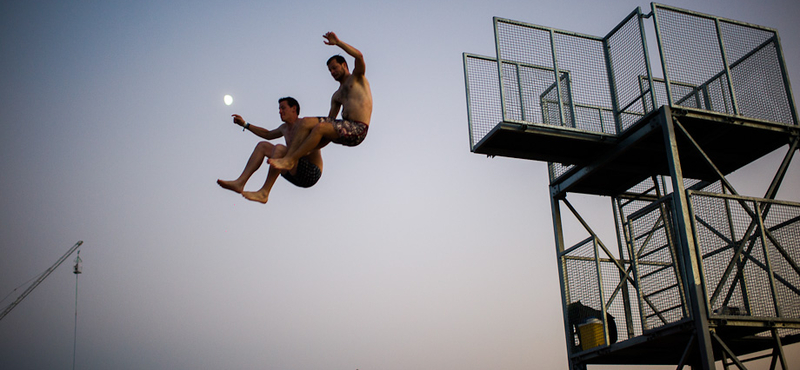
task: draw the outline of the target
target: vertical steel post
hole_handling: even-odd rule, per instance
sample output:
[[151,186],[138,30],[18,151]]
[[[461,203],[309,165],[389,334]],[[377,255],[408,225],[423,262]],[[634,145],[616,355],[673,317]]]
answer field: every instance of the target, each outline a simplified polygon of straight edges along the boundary
[[[614,76],[614,70],[613,63],[610,52],[609,37],[608,35],[602,40],[605,60],[607,76],[609,83],[609,87],[613,113],[615,128],[614,134],[617,135],[621,133],[621,127],[620,108],[618,100],[618,89],[616,85],[616,80]],[[601,122],[601,132],[604,126],[602,123],[602,111],[600,112]]]
[[[733,109],[733,114],[738,116],[739,112],[738,105],[736,99],[735,89],[733,85],[732,80],[730,69],[730,66],[728,61],[723,38],[721,34],[720,23],[719,18],[714,18],[715,28],[717,34],[720,51],[723,62],[724,68],[732,105]],[[707,109],[711,110],[711,106]]]
[[521,120],[527,122],[525,110],[524,95],[520,70],[520,64],[515,62],[515,66],[517,81],[518,92],[520,101],[520,114]]
[[[685,269],[681,267],[685,265],[685,260],[679,250],[680,244],[678,241],[677,232],[680,232],[673,223],[674,219],[670,217],[671,211],[664,202],[660,202],[659,209],[664,225],[670,257],[673,261],[674,271],[676,278],[681,301],[681,311],[683,316],[687,317],[690,312],[687,306],[687,296],[685,292],[692,287],[686,283],[688,280]],[[692,211],[689,215],[693,215]]]
[[566,126],[564,114],[564,105],[563,103],[560,80],[560,70],[558,64],[558,60],[555,43],[554,30],[550,29],[549,31],[551,52],[552,56],[555,78],[555,84],[558,101],[559,111],[559,119],[562,126]]
[[763,206],[759,205],[756,201],[753,207],[756,211],[754,215],[757,219],[758,227],[760,231],[761,243],[764,255],[764,263],[767,268],[767,274],[774,307],[774,311],[775,317],[784,318],[778,297],[778,294],[776,286],[774,272],[768,247],[768,240],[762,214]]
[[602,315],[603,328],[604,336],[604,343],[609,346],[610,342],[607,315],[607,309],[605,300],[605,296],[603,287],[603,283],[601,267],[600,254],[598,248],[599,240],[597,236],[593,236],[592,240],[596,271],[597,277],[599,298]]
[[[569,370],[575,370],[579,368],[578,364],[574,364],[571,356],[574,344],[574,339],[572,335],[571,323],[568,316],[569,292],[567,284],[567,279],[565,271],[564,260],[562,254],[565,249],[563,229],[559,201],[556,196],[556,189],[550,186],[550,198],[556,250],[562,306],[562,314],[569,366]],[[586,369],[584,364],[583,369]]]
[[653,110],[657,109],[656,100],[654,89],[654,83],[650,64],[649,53],[646,40],[646,33],[644,29],[643,15],[641,13],[641,8],[637,7],[638,18],[640,34],[645,62],[645,66],[649,87],[649,92],[652,106],[649,110],[645,109],[644,112],[645,114]]
[[657,9],[657,4],[651,3],[654,26],[663,73],[664,80],[666,93],[667,97],[667,105],[672,106],[673,103],[673,99],[671,91],[671,84],[669,76],[668,69],[666,61],[663,42],[659,25]]
[[771,330],[771,333],[775,341],[775,346],[773,350],[773,358],[772,363],[770,368],[774,369],[777,361],[780,361],[781,366],[782,370],[788,370],[789,368],[787,365],[782,343],[777,329],[773,327]]
[[507,116],[506,112],[505,97],[505,90],[503,74],[503,62],[500,43],[499,28],[500,18],[494,16],[493,21],[495,36],[495,43],[497,59],[498,69],[499,90],[500,99],[502,120],[506,121]]
[[670,107],[662,107],[658,120],[662,127],[673,190],[672,200],[676,226],[675,233],[681,253],[684,255],[682,267],[687,277],[688,293],[688,299],[691,309],[692,319],[695,324],[699,356],[698,366],[705,370],[711,370],[715,369],[711,334],[709,328],[707,307],[699,264],[699,258],[693,236],[688,198],[684,183],[675,128],[672,119],[672,113]]
[[468,126],[470,147],[470,151],[474,151],[474,143],[473,120],[471,108],[472,104],[470,96],[469,80],[468,65],[468,58],[467,53],[462,53],[464,72],[465,84],[465,88],[467,104],[467,112]]
[[612,198],[612,207],[614,211],[615,224],[617,227],[617,239],[620,256],[628,255],[628,261],[625,272],[620,271],[619,273],[622,286],[623,304],[625,311],[625,319],[628,339],[634,336],[632,308],[630,298],[630,294],[628,281],[628,274],[632,273],[633,257],[630,239],[626,227],[627,221],[624,216],[622,209],[622,205],[619,198]]
[[636,298],[638,307],[640,325],[643,331],[648,328],[645,316],[644,304],[644,298],[640,286],[639,263],[638,253],[636,249],[634,233],[633,232],[632,227],[629,218],[625,226],[626,232],[630,237],[631,241],[629,249],[632,267],[632,272],[634,277]]
[[781,44],[779,36],[777,31],[778,30],[774,31],[775,42],[775,46],[777,50],[777,54],[779,61],[779,65],[783,79],[789,104],[794,125],[798,125],[798,120],[796,107],[790,82],[787,69],[786,71],[785,61]]

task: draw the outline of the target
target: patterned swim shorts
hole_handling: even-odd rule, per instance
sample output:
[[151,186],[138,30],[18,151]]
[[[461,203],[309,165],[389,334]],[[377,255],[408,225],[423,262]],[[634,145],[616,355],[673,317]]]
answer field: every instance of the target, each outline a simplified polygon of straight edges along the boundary
[[297,161],[296,171],[294,175],[287,171],[281,174],[286,180],[299,187],[307,188],[316,184],[322,175],[321,170],[313,163],[303,156]]
[[357,146],[364,140],[367,134],[369,125],[361,122],[346,120],[334,120],[327,117],[321,117],[319,122],[330,122],[340,137],[332,142],[347,146]]

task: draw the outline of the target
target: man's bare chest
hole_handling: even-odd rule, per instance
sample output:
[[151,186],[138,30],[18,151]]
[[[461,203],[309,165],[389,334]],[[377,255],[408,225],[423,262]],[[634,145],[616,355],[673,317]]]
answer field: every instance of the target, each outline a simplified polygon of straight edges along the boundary
[[353,89],[352,83],[346,83],[341,85],[339,89],[335,92],[333,96],[335,100],[341,103],[347,101],[350,97],[352,93]]

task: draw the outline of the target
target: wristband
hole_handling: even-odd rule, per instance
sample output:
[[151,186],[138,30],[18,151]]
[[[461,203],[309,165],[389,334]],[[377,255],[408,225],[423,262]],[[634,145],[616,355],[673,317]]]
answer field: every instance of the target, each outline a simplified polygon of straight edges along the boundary
[[243,131],[244,131],[249,128],[250,125],[247,121],[244,126],[243,124]]

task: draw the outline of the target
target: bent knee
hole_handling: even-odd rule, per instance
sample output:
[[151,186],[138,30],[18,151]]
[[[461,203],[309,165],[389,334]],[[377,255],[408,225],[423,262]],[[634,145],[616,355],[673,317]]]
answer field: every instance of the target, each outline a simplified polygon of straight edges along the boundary
[[272,152],[273,151],[275,146],[271,143],[267,141],[261,141],[256,145],[255,150],[260,152],[266,155]]
[[272,153],[272,158],[279,158],[283,157],[287,154],[288,150],[289,149],[285,146],[280,144],[274,146],[274,149]]
[[332,135],[336,135],[338,138],[337,132],[333,124],[329,121],[322,120],[314,126],[313,131],[320,134],[325,138],[330,139]]

